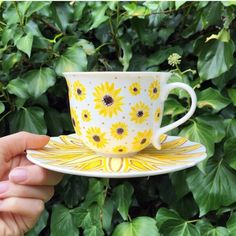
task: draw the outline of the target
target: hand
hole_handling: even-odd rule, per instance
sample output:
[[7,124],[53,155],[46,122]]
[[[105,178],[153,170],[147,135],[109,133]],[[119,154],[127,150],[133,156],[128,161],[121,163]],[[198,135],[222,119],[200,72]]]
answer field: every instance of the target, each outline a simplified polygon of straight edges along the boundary
[[49,171],[33,164],[27,160],[25,155],[24,150],[29,149],[38,149],[43,147],[49,142],[49,137],[40,135],[36,135],[24,132],[19,133],[0,138],[0,236],[21,236],[30,229],[31,229],[38,219],[44,209],[44,203],[50,199],[54,195],[54,190],[53,186],[61,181],[62,175],[58,173]]

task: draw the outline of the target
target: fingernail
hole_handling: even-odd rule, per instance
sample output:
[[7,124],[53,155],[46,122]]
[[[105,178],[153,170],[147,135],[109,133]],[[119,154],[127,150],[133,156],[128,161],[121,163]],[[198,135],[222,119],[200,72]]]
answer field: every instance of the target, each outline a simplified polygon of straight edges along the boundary
[[10,185],[6,182],[0,182],[0,194],[6,192],[8,190],[9,186]]
[[16,168],[18,169],[13,169],[15,170],[11,171],[9,176],[10,180],[13,180],[13,182],[19,182],[17,183],[25,181],[27,178],[27,171],[24,169]]

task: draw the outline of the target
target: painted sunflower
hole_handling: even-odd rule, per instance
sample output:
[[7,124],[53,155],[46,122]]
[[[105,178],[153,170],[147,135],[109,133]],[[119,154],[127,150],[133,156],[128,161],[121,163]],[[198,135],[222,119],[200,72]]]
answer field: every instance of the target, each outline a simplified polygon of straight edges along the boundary
[[119,122],[115,123],[112,125],[110,131],[111,129],[111,134],[114,138],[120,140],[118,139],[122,139],[128,135],[128,128],[126,124],[122,122]]
[[141,90],[141,87],[139,83],[135,82],[131,84],[129,88],[130,93],[135,96],[136,95],[140,94]]
[[161,110],[162,109],[158,108],[157,109],[154,116],[155,121],[158,122],[160,118]]
[[132,105],[130,113],[131,121],[135,121],[134,122],[139,124],[143,123],[148,117],[149,115],[149,109],[148,105],[147,105],[142,102],[138,102],[140,103],[136,103],[133,107]]
[[85,86],[78,81],[76,81],[73,86],[73,90],[76,98],[76,100],[81,101],[83,101],[86,97],[86,90]]
[[87,138],[91,144],[97,148],[101,148],[105,147],[108,141],[107,141],[105,133],[101,131],[101,129],[97,127],[90,127],[92,128],[88,128],[87,133]]
[[150,144],[150,142],[152,135],[152,130],[146,130],[142,132],[138,132],[132,144],[133,145],[133,149],[136,150],[136,151],[141,150],[146,147]]
[[113,148],[113,152],[118,153],[125,153],[127,150],[128,149],[124,146],[117,146]]
[[96,87],[95,86],[95,90],[93,94],[94,95],[95,109],[97,109],[100,115],[104,116],[105,117],[111,117],[118,114],[119,111],[122,111],[123,99],[123,97],[119,95],[121,91],[121,88],[116,89],[114,86],[114,83],[110,83],[106,82],[102,84]]
[[80,124],[77,114],[76,110],[73,108],[70,109],[71,114],[71,118],[74,129],[78,135],[81,135],[81,131]]
[[91,119],[91,115],[90,111],[89,111],[85,109],[85,110],[82,111],[81,116],[83,121],[85,122],[89,122]]
[[160,94],[160,85],[158,81],[156,80],[152,82],[149,87],[148,91],[149,97],[152,99],[150,100],[154,100],[158,99],[158,98]]

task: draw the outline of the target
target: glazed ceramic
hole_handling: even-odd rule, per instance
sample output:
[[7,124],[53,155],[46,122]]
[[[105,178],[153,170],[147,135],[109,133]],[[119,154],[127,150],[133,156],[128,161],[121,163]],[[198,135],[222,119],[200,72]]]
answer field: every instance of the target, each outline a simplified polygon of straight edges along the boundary
[[27,150],[27,158],[32,162],[44,168],[51,170],[74,175],[97,177],[115,178],[140,177],[163,174],[188,168],[196,165],[207,157],[206,150],[204,146],[198,143],[191,142],[185,138],[177,136],[173,136],[161,135],[160,140],[161,146],[161,150],[158,150],[151,145],[146,148],[135,155],[127,157],[105,157],[95,153],[81,142],[80,138],[75,134],[56,137],[52,137],[46,148],[39,150]]
[[[133,155],[147,147],[151,143],[158,149],[160,149],[160,135],[180,125],[190,118],[194,112],[196,107],[196,97],[195,93],[191,87],[183,83],[176,83],[166,84],[171,74],[167,72],[68,72],[64,74],[68,85],[71,116],[73,125],[76,133],[87,147],[99,154],[111,157],[128,156]],[[180,88],[186,90],[189,94],[192,101],[191,107],[187,114],[177,121],[164,127],[160,127],[163,115],[164,103],[170,90]]]

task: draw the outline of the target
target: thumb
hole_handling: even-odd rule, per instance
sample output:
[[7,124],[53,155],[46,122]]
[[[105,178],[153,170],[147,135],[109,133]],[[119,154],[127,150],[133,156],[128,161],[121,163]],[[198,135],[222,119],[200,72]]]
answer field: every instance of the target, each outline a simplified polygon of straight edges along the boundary
[[38,149],[43,147],[48,143],[49,139],[49,137],[45,135],[38,135],[25,132],[20,132],[18,133],[6,136],[2,138],[0,138],[0,153],[3,154],[5,159],[8,160],[15,156],[20,154],[24,152],[27,149]]

